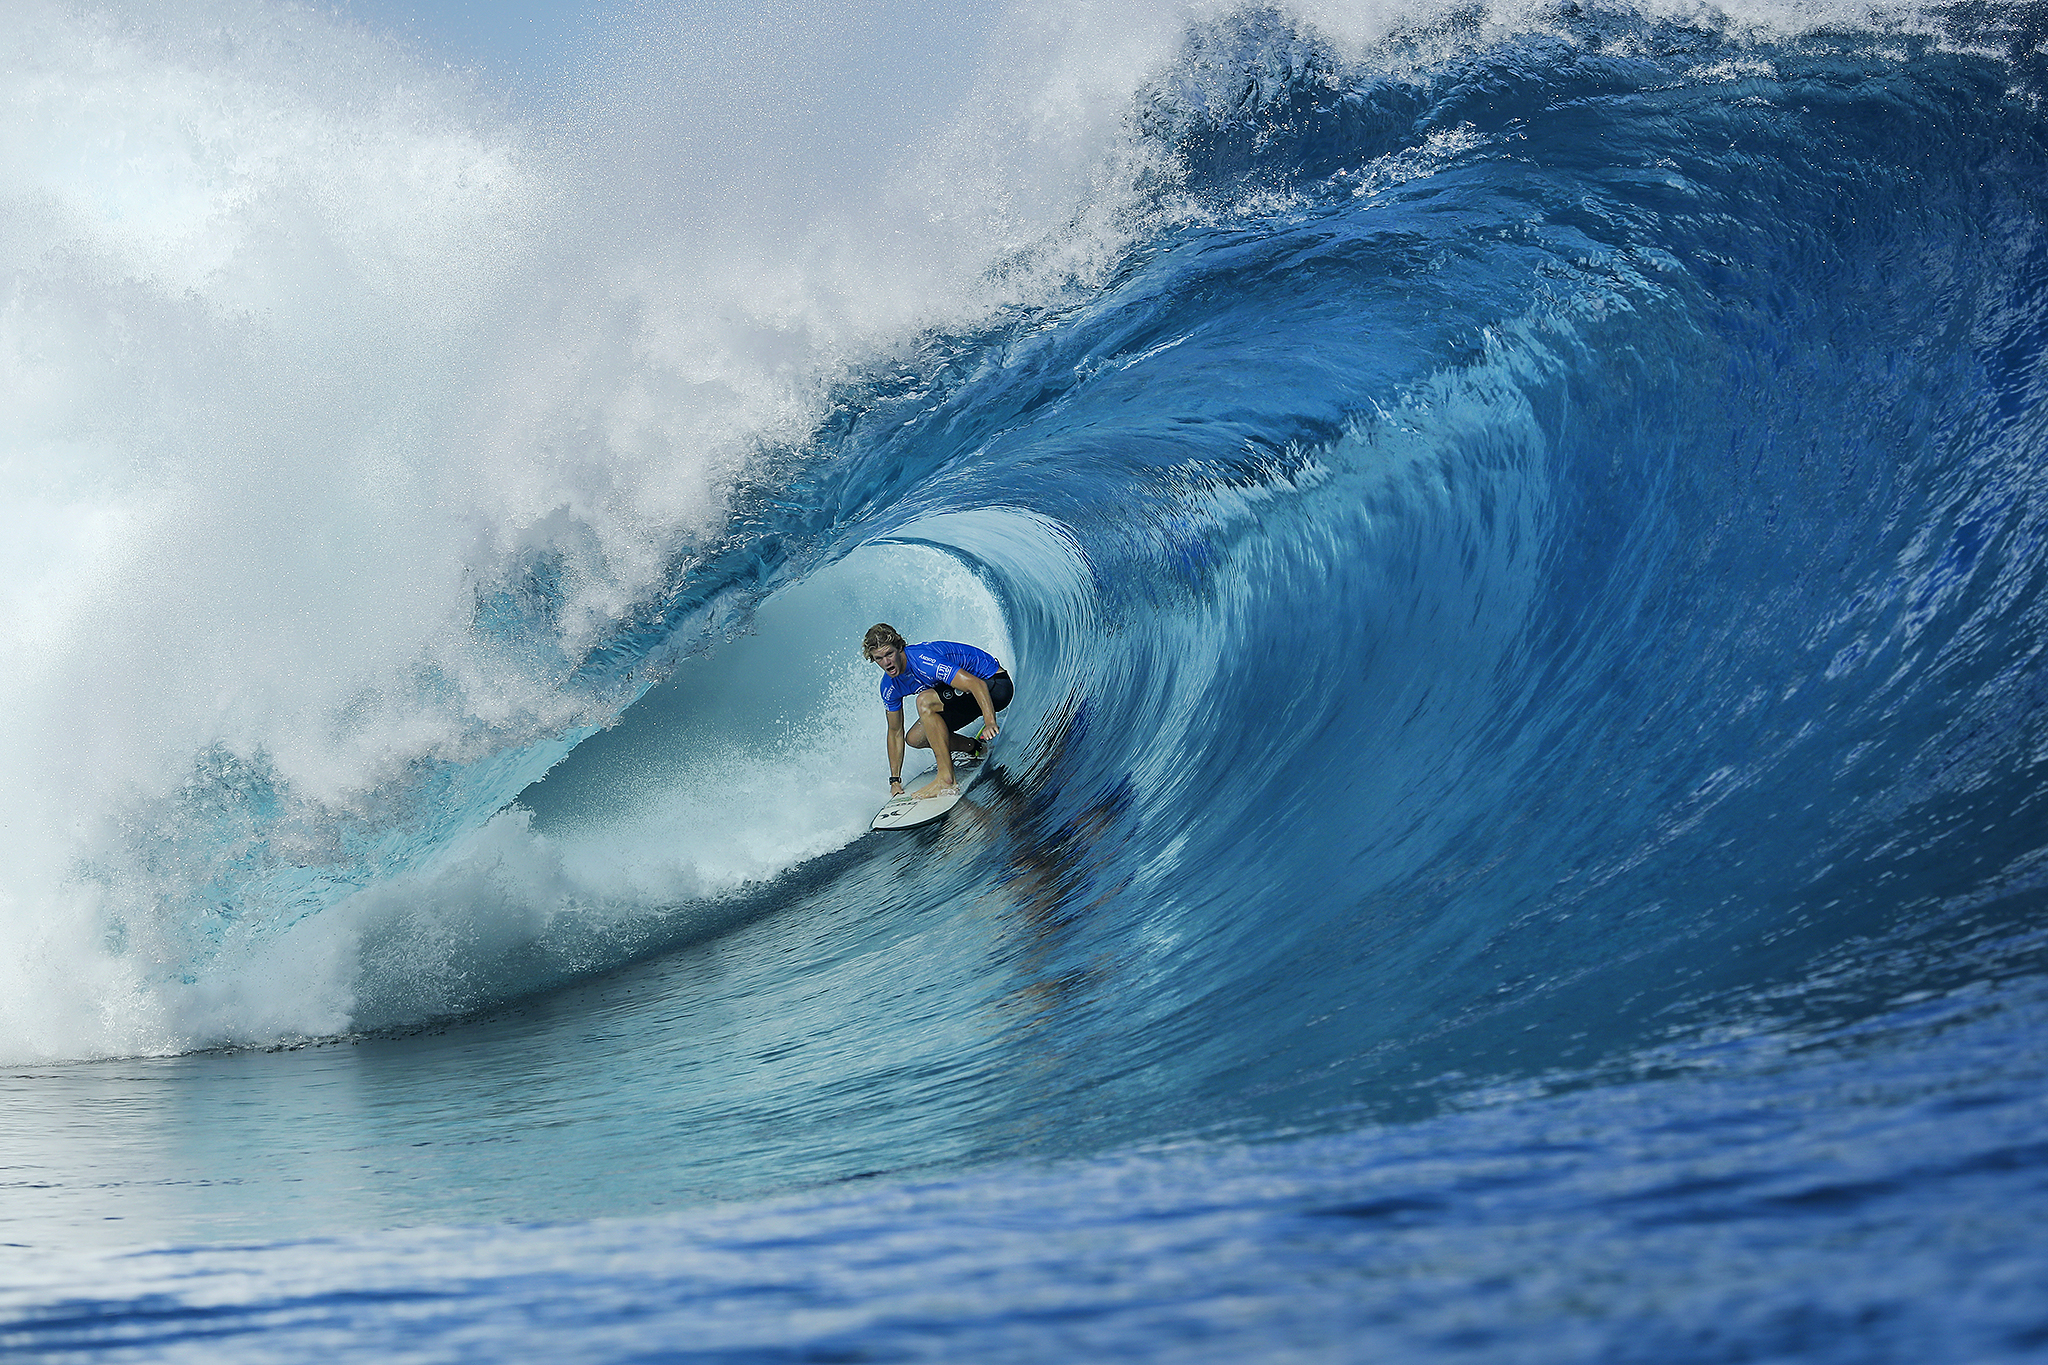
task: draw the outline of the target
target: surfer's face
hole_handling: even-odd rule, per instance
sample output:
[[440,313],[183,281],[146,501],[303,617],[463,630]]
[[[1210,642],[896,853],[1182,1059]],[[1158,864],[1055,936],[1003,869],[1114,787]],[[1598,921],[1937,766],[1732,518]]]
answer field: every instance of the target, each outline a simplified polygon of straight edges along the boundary
[[894,646],[884,646],[870,652],[869,657],[890,677],[899,676],[906,669],[902,648]]

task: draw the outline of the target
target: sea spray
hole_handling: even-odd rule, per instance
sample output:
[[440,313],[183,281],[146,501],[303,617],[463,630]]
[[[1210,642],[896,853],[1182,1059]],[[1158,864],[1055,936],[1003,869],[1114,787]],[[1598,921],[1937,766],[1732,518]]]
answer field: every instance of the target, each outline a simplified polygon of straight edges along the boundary
[[[733,499],[805,458],[839,386],[927,334],[1043,298],[1104,269],[1138,225],[1130,210],[1145,154],[1128,151],[1122,102],[1135,75],[1100,50],[1092,70],[1073,70],[1074,33],[1041,43],[1037,66],[1013,61],[965,114],[910,145],[857,146],[869,183],[788,217],[816,169],[802,125],[748,141],[692,142],[690,104],[656,97],[693,59],[655,24],[538,124],[513,122],[463,76],[428,69],[389,41],[322,13],[260,4],[64,6],[26,4],[6,38],[4,309],[10,536],[6,873],[0,899],[11,944],[0,1049],[23,1056],[162,1050],[293,1033],[285,1015],[185,1008],[255,944],[472,831],[688,652],[734,627],[772,580],[692,614],[672,605],[733,540]],[[329,1031],[341,1019],[327,991],[298,1031]]]

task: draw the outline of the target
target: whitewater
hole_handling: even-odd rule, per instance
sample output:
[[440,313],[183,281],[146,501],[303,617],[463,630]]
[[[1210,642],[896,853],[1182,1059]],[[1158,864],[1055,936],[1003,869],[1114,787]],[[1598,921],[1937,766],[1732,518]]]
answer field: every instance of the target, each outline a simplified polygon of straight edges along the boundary
[[[0,1352],[42,1360],[2039,1360],[2048,1350],[2048,929],[2048,71],[2040,6],[1063,4],[892,12],[899,60],[877,64],[861,12],[622,7],[564,88],[532,101],[339,11],[254,0],[16,0],[0,49],[0,1191]],[[867,626],[987,647],[1018,682],[993,769],[941,824],[871,835],[888,780]]]

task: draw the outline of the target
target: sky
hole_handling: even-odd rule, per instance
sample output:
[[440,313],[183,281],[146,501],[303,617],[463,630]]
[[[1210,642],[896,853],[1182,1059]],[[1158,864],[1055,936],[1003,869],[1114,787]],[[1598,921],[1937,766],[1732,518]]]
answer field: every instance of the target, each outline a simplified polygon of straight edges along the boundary
[[899,86],[904,102],[927,113],[964,93],[964,81],[1008,5],[1002,0],[327,0],[341,12],[394,36],[443,63],[479,70],[487,84],[521,99],[545,100],[625,49],[657,47],[689,55],[693,78],[750,90],[853,83],[864,89],[866,113],[874,114],[876,86]]
[[576,67],[606,23],[617,21],[628,7],[619,0],[341,0],[339,8],[357,19],[395,35],[453,65],[480,67],[509,87],[550,86]]

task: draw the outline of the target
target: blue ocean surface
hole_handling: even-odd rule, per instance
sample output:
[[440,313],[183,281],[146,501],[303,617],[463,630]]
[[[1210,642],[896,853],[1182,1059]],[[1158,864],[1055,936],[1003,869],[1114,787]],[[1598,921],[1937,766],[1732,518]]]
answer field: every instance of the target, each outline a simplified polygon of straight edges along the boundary
[[[514,110],[340,17],[286,7],[30,4],[6,51],[0,302],[11,559],[0,1092],[0,1357],[102,1361],[2033,1361],[2048,1346],[2048,8],[1970,5],[1793,14],[1594,4],[1353,14],[1309,5],[1016,15],[929,142],[806,161],[802,108],[734,152],[673,65],[619,66],[548,114]],[[866,831],[888,788],[868,624],[990,649],[1018,686],[991,769],[943,822],[899,835]]]

